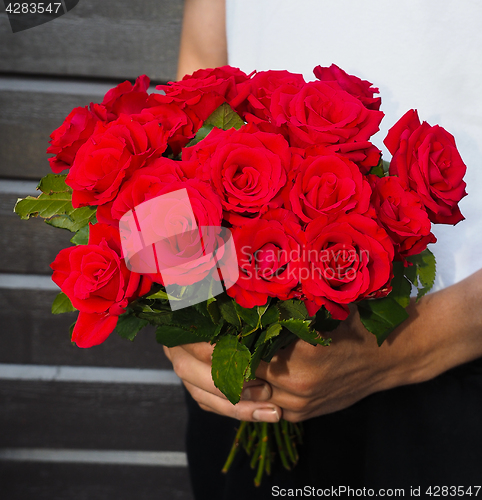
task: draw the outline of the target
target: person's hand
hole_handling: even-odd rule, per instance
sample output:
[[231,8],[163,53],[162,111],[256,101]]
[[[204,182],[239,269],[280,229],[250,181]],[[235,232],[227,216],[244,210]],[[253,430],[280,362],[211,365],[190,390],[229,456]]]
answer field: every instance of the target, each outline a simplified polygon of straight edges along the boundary
[[422,350],[417,351],[413,343],[404,341],[396,342],[391,338],[392,346],[388,342],[378,347],[376,337],[364,328],[356,310],[334,331],[324,336],[333,338],[330,346],[314,346],[299,340],[277,353],[270,363],[262,363],[255,374],[270,383],[272,394],[270,401],[283,408],[283,418],[289,421],[298,422],[320,415],[334,412],[350,406],[365,397],[375,392],[399,385],[412,382],[417,376],[417,366],[425,355]]
[[295,422],[344,409],[370,394],[395,387],[429,380],[449,369],[482,356],[482,269],[461,282],[438,292],[426,296],[416,304],[414,299],[408,309],[410,317],[395,330],[379,348],[375,336],[364,329],[356,310],[330,335],[334,341],[329,347],[313,346],[299,340],[278,353],[270,363],[262,363],[255,374],[270,384],[273,393],[269,401],[283,408],[283,419]]
[[211,376],[211,363],[212,347],[204,343],[188,345],[165,350],[175,370],[193,397],[203,409],[242,420],[276,421],[280,416],[294,422],[343,409],[372,393],[402,385],[428,380],[453,367],[482,356],[482,270],[463,281],[425,297],[418,304],[413,301],[409,308],[410,318],[394,331],[380,348],[377,344],[375,336],[365,330],[355,311],[331,335],[333,342],[330,347],[312,346],[299,340],[278,353],[270,363],[262,363],[257,371],[257,380],[248,383],[243,393],[241,402],[233,406],[213,384]]
[[194,399],[202,409],[240,420],[251,421],[277,422],[281,417],[281,408],[268,401],[271,397],[271,387],[262,380],[251,381],[246,383],[242,394],[242,401],[233,406],[222,393],[215,387],[211,373],[211,360],[213,347],[207,343],[202,342],[171,348],[164,347],[165,353],[172,363],[174,370]]

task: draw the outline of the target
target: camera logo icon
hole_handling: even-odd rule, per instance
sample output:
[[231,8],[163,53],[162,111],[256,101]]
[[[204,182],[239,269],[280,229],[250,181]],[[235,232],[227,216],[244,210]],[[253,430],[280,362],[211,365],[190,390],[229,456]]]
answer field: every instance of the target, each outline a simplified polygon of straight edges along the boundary
[[151,275],[155,281],[164,284],[172,310],[178,310],[205,301],[222,293],[237,282],[239,275],[238,262],[232,234],[229,229],[218,226],[198,226],[186,189],[180,189],[143,202],[122,216],[119,226],[123,255],[128,269],[137,273]]

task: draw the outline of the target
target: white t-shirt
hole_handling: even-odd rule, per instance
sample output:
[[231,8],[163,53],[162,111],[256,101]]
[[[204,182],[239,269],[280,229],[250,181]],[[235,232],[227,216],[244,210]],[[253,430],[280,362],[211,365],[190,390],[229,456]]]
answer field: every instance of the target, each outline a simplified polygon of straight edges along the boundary
[[459,151],[468,168],[466,178],[468,195],[459,205],[466,219],[455,226],[433,225],[433,231],[439,241],[430,247],[437,259],[437,290],[458,281],[482,268],[482,2],[477,0],[406,0],[399,2],[387,0],[226,0],[229,63],[247,72],[254,70],[284,69],[303,74],[307,81],[315,79],[311,71],[316,65],[328,66],[335,63],[349,73],[370,81],[379,88],[385,115],[380,132],[372,139],[384,153],[385,160],[391,158],[382,143],[388,129],[409,109],[417,109],[421,120],[442,126],[455,136]]

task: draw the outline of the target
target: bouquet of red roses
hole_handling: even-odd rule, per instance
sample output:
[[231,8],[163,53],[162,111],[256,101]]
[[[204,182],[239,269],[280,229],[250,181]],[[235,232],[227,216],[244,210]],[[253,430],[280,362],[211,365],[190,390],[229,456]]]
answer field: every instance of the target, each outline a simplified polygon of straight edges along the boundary
[[[40,215],[51,225],[73,231],[72,246],[62,250],[52,264],[53,280],[62,289],[53,305],[53,313],[79,310],[78,318],[72,329],[72,341],[82,348],[101,344],[114,330],[131,341],[147,323],[157,326],[157,340],[168,347],[202,341],[215,343],[212,362],[213,381],[234,405],[239,401],[244,381],[254,379],[260,361],[269,362],[276,352],[298,338],[317,346],[330,344],[320,333],[331,331],[349,315],[349,304],[356,304],[364,326],[376,335],[379,345],[405,318],[413,286],[420,297],[431,288],[435,275],[435,259],[426,246],[437,241],[431,231],[431,223],[455,224],[463,219],[457,204],[465,194],[465,167],[451,135],[441,127],[420,123],[416,110],[408,111],[390,130],[384,142],[393,157],[390,164],[381,159],[381,152],[370,140],[383,118],[376,87],[334,66],[314,69],[316,80],[306,83],[302,76],[285,71],[255,72],[249,75],[233,67],[200,70],[178,82],[157,87],[163,93],[148,93],[149,79],[141,75],[133,85],[126,81],[108,92],[101,103],[74,109],[51,136],[50,163],[53,173],[40,180],[40,197],[19,200],[14,210],[23,218]],[[287,469],[297,461],[296,446],[301,434],[297,426],[282,420],[279,424],[241,424],[227,467],[240,443],[252,457],[252,466],[257,468],[256,483],[270,470],[275,449]]]

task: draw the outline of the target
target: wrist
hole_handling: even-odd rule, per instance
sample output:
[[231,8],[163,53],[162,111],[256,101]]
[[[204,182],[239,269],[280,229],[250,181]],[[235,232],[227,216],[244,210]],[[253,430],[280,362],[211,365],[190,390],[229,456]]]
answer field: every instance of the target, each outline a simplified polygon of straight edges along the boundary
[[395,330],[381,348],[389,352],[388,358],[393,368],[391,375],[387,381],[392,387],[427,381],[450,369],[482,356],[482,310],[480,306],[482,302],[482,270],[466,279],[443,290],[427,295],[417,302],[413,299],[408,309],[410,316],[408,320]]

